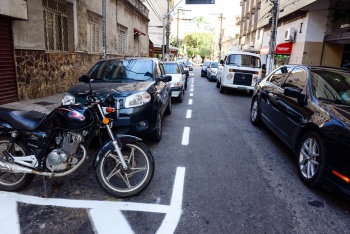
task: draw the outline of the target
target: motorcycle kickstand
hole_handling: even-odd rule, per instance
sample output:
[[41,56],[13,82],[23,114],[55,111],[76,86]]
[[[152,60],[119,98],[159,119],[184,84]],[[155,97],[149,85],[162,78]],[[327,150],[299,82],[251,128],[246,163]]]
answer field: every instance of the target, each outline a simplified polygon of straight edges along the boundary
[[[47,176],[43,176],[43,182],[44,194],[44,198],[47,198],[48,197],[47,190]],[[52,179],[54,183],[52,187],[53,187],[53,188],[58,190],[60,187],[59,183],[58,183],[54,177],[49,177],[51,178],[52,178]]]

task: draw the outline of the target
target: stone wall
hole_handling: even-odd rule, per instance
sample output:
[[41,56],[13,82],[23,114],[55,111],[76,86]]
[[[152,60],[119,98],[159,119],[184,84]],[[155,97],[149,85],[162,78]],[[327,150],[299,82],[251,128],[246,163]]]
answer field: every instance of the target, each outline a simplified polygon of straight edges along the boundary
[[59,53],[45,53],[45,51],[35,50],[21,50],[15,49],[15,56],[18,84],[18,95],[20,100],[30,99],[48,96],[58,93],[64,92],[71,86],[78,83],[78,79],[82,74],[86,74],[95,63],[103,57],[100,55],[94,55],[83,53],[57,54]]

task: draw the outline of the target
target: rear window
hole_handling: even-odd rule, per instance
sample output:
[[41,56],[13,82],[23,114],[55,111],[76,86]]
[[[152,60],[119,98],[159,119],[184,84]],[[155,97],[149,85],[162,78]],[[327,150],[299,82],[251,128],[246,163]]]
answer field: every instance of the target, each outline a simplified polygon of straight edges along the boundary
[[180,73],[180,71],[178,65],[179,64],[173,63],[164,63],[163,66],[166,74],[175,74]]
[[213,68],[218,68],[218,62],[213,62],[211,66]]
[[209,62],[203,62],[205,63],[202,65],[207,66],[211,63]]
[[336,101],[337,100],[346,101],[350,101],[350,72],[335,71],[325,70],[322,69],[318,70],[311,70],[312,82],[312,89],[313,93],[316,98],[322,98]]
[[242,54],[232,54],[228,56],[226,62],[227,65],[233,65],[241,67],[248,67],[257,68],[261,68],[261,65],[260,58],[255,56]]

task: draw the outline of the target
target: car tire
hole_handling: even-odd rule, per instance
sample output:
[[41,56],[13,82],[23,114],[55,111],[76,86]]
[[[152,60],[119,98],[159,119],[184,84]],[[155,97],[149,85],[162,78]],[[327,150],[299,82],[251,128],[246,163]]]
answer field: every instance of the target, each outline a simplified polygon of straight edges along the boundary
[[225,87],[221,85],[223,84],[220,83],[219,90],[220,93],[225,93]]
[[172,101],[171,96],[170,96],[168,105],[165,111],[165,114],[170,115],[172,112]]
[[181,91],[178,97],[177,96],[177,101],[180,103],[182,103],[184,98],[184,90],[181,90]]
[[324,145],[322,139],[318,133],[312,131],[307,133],[303,136],[300,144],[298,150],[299,155],[298,156],[298,170],[299,176],[302,182],[306,185],[310,187],[320,187],[323,185],[325,176],[326,168],[326,157]]
[[250,111],[250,115],[251,123],[255,126],[259,126],[261,123],[261,118],[260,107],[259,102],[257,97],[256,96],[253,100]]
[[216,82],[216,87],[219,88],[220,87],[220,83],[218,79]]
[[162,137],[162,123],[160,111],[159,113],[158,111],[156,123],[156,127],[149,135],[149,140],[155,142],[160,142],[160,141]]

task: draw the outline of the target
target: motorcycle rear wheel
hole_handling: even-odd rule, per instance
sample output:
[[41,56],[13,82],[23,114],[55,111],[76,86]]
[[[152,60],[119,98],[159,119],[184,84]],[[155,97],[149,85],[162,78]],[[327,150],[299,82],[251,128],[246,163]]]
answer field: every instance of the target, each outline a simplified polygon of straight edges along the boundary
[[[0,190],[9,191],[19,191],[23,189],[30,184],[30,183],[33,179],[35,175],[34,174],[18,173],[11,173],[3,171],[0,170]],[[15,142],[14,148],[8,153],[10,153],[14,156],[23,156],[30,155],[30,153],[27,147],[21,142]],[[10,137],[9,137],[4,136],[0,137],[0,158],[5,157],[2,152],[7,149],[6,148],[10,141]]]
[[123,198],[135,196],[146,188],[152,179],[154,171],[154,160],[152,155],[145,144],[141,142],[135,142],[124,146],[121,150],[125,160],[128,165],[128,170],[123,169],[118,157],[114,152],[108,151],[101,159],[96,168],[96,173],[97,179],[102,188],[114,196]]

